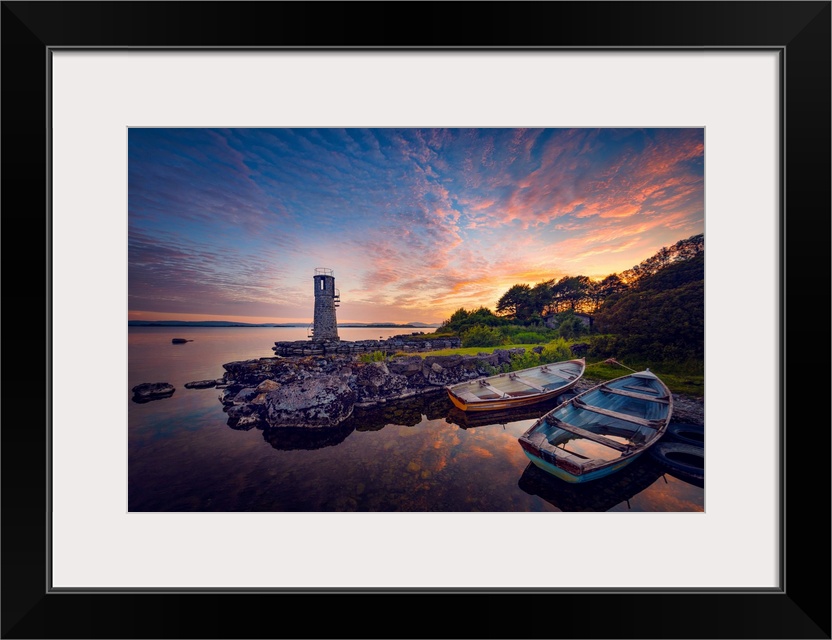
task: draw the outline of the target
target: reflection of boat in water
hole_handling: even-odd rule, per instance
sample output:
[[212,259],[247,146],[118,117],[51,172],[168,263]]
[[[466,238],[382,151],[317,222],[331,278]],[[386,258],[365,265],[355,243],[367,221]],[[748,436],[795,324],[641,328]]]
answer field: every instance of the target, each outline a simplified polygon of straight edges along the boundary
[[448,411],[445,419],[449,423],[464,429],[493,425],[506,425],[511,423],[529,420],[537,420],[550,410],[554,408],[562,401],[563,395],[532,406],[485,412],[466,412],[454,407]]
[[619,471],[639,457],[663,436],[672,416],[673,398],[667,386],[648,370],[607,381],[579,394],[553,409],[528,429],[519,439],[520,445],[531,462],[554,476],[571,483],[593,481]]
[[574,386],[584,374],[586,364],[584,359],[574,359],[520,370],[508,373],[502,373],[488,377],[447,386],[448,395],[456,407],[463,411],[491,411],[531,405],[555,398]]
[[519,488],[528,494],[538,496],[560,510],[566,512],[600,512],[607,511],[622,503],[627,502],[661,478],[663,471],[649,458],[643,458],[634,462],[619,472],[589,483],[576,484],[563,482],[529,462],[518,483]]

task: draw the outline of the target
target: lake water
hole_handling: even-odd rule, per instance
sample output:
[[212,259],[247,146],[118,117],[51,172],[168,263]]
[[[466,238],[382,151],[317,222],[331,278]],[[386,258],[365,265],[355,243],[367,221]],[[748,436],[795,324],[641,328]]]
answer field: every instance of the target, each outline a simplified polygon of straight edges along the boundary
[[[589,511],[703,512],[704,489],[665,473],[646,455],[611,477],[579,485],[565,483],[537,469],[526,458],[517,440],[536,418],[554,405],[541,405],[530,412],[471,418],[455,409],[443,392],[389,404],[379,409],[357,409],[351,418],[335,428],[322,430],[276,429],[239,431],[228,427],[217,389],[184,389],[185,382],[222,377],[225,362],[273,356],[271,348],[277,340],[306,340],[306,328],[220,328],[130,327],[128,353],[128,466],[130,511],[407,512],[508,512]],[[172,397],[142,404],[132,403],[130,388],[143,382],[169,382],[177,389]],[[342,340],[374,339],[403,333],[402,329],[338,328]],[[173,337],[192,339],[187,344],[171,344]]]

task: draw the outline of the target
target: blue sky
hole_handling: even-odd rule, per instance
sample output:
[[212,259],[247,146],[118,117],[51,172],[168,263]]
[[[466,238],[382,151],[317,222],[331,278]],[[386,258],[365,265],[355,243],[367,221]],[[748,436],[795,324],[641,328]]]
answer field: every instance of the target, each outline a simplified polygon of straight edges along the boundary
[[309,322],[313,314],[312,279],[315,267],[333,268],[341,297],[339,322],[441,322],[457,308],[493,307],[509,286],[577,274],[598,278],[630,268],[662,247],[704,231],[704,129],[186,129],[129,129],[129,319],[226,319],[256,322]]

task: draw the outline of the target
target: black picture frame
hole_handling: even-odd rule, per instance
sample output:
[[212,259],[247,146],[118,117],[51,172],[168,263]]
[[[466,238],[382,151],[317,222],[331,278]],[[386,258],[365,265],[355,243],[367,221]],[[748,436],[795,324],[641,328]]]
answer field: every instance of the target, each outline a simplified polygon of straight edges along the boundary
[[[338,2],[10,2],[2,2],[2,112],[3,298],[6,308],[1,335],[7,348],[3,363],[2,488],[2,638],[249,638],[272,637],[349,638],[403,637],[604,638],[830,638],[830,422],[816,396],[827,397],[828,381],[812,386],[811,402],[798,400],[814,375],[812,363],[829,355],[830,302],[830,2],[458,2],[382,3]],[[781,194],[781,436],[781,589],[737,590],[518,592],[508,590],[243,592],[218,589],[202,592],[54,593],[48,586],[50,388],[78,381],[50,380],[49,179],[49,52],[62,47],[85,48],[416,48],[490,48],[771,49],[779,51],[782,77]],[[740,473],[754,465],[739,456]],[[809,284],[810,300],[796,294]],[[21,354],[9,347],[17,342],[27,348]],[[754,375],[737,363],[738,375]],[[388,27],[379,32],[378,18]]]

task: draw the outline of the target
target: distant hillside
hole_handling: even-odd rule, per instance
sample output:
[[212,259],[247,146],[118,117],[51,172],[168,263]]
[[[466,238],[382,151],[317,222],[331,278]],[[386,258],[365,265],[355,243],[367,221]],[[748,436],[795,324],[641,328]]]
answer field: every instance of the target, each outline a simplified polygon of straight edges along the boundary
[[[307,327],[311,323],[249,323],[226,321],[179,321],[173,320],[151,321],[129,320],[127,326],[160,327]],[[338,324],[339,327],[352,328],[437,328],[439,324],[428,324],[415,322],[406,324],[388,323],[352,323]]]
[[128,320],[128,326],[147,326],[170,327],[281,327],[308,326],[304,324],[284,324],[268,323],[262,324],[246,323],[227,321],[178,321],[174,320],[152,321],[146,321]]

